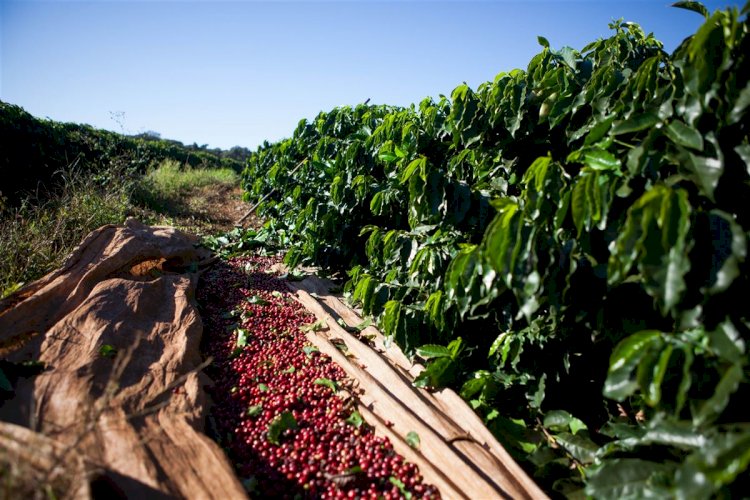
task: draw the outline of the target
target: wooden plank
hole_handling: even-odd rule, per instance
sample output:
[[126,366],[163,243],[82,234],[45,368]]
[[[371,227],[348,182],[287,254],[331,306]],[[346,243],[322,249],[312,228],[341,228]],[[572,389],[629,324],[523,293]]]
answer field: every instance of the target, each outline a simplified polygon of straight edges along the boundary
[[[451,471],[451,477],[459,492],[471,498],[491,499],[496,498],[519,498],[511,493],[499,491],[476,470],[472,464],[459,454],[429,425],[423,419],[434,420],[434,411],[416,413],[412,408],[415,396],[406,384],[385,385],[380,379],[381,373],[377,373],[378,378],[369,372],[370,366],[366,370],[346,356],[329,339],[329,333],[339,336],[346,331],[337,325],[328,323],[330,333],[320,331],[307,333],[307,338],[322,352],[330,356],[349,376],[358,381],[364,393],[358,395],[359,400],[382,420],[389,420],[393,423],[392,431],[403,436],[412,431],[416,432],[420,437],[422,454],[433,466],[424,468],[423,474],[428,482],[439,483],[439,477],[429,475],[430,468],[442,471]],[[317,316],[323,309],[317,301],[304,291],[298,291],[297,296],[299,301]]]
[[[372,337],[374,348],[366,345],[337,325],[332,313],[340,317],[349,327],[362,324],[362,318],[354,311],[329,292],[333,284],[313,275],[300,282],[290,283],[290,287],[297,291],[314,293],[316,297],[309,297],[318,304],[311,304],[310,310],[330,325],[335,325],[337,335],[343,338],[353,353],[366,364],[368,372],[372,370],[380,378],[382,373],[389,389],[393,383],[407,384],[414,395],[409,407],[421,415],[427,415],[426,423],[447,442],[451,443],[451,447],[466,460],[470,460],[484,478],[489,478],[497,491],[504,492],[515,498],[548,498],[542,491],[493,436],[473,410],[454,391],[447,389],[433,392],[415,388],[410,384],[425,367],[410,361],[396,345],[386,343],[382,334],[375,327],[367,327],[362,333]],[[397,373],[398,381],[392,374]]]

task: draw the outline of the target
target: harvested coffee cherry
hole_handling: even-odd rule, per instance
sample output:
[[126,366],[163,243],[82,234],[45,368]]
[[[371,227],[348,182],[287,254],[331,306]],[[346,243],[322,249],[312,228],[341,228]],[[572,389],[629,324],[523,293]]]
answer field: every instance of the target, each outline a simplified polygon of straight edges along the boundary
[[257,496],[283,498],[364,498],[368,499],[439,498],[437,488],[423,483],[417,467],[398,455],[387,438],[378,437],[357,412],[351,401],[336,394],[351,383],[341,368],[307,342],[303,328],[315,328],[315,318],[294,300],[284,280],[268,272],[269,268],[280,261],[277,257],[251,256],[232,259],[213,268],[202,277],[197,294],[204,321],[204,352],[215,360],[209,372],[216,383],[208,390],[214,401],[211,417],[216,437],[224,447],[249,492]]

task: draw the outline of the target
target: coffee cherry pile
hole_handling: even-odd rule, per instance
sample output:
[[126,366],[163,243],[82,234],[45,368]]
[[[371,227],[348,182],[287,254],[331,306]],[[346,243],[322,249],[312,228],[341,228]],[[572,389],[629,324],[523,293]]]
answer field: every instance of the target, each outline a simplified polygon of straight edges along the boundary
[[216,436],[227,451],[246,487],[253,496],[280,498],[359,498],[367,499],[418,498],[440,498],[435,487],[423,483],[417,467],[396,454],[387,438],[377,437],[355,410],[351,401],[338,396],[335,391],[350,384],[341,368],[307,342],[300,326],[314,324],[315,318],[294,301],[284,281],[266,272],[279,258],[252,256],[233,259],[212,269],[203,276],[198,291],[204,322],[204,352],[215,360],[209,373],[216,383],[209,391],[214,401],[211,418]]

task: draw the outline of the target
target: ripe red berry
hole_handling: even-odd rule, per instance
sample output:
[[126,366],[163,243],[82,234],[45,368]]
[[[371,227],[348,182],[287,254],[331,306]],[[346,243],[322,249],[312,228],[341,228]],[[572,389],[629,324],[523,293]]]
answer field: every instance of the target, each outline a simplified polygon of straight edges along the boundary
[[[280,260],[274,257],[253,256],[234,259],[216,266],[203,276],[197,295],[204,315],[204,352],[216,359],[210,373],[216,384],[209,390],[215,404],[212,414],[218,441],[227,449],[241,479],[254,479],[255,494],[260,497],[367,498],[400,498],[407,492],[418,498],[439,498],[439,492],[432,486],[423,484],[417,467],[396,454],[388,440],[376,436],[368,425],[356,426],[346,422],[352,412],[327,384],[314,383],[324,379],[340,386],[346,379],[344,371],[327,356],[309,348],[300,326],[314,322],[315,318],[291,298],[285,282],[265,271]],[[397,479],[404,491],[395,486],[391,478]],[[244,331],[244,341],[240,342],[239,329]]]

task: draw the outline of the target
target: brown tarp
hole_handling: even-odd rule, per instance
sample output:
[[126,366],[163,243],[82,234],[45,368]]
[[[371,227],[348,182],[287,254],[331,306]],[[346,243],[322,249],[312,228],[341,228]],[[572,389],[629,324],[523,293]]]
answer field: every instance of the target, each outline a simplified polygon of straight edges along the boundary
[[101,489],[133,498],[185,497],[190,498],[240,498],[246,495],[220,448],[202,433],[208,404],[203,388],[208,381],[200,372],[202,360],[199,349],[203,326],[193,298],[200,268],[210,260],[207,251],[198,248],[194,239],[174,229],[145,226],[131,219],[123,226],[105,226],[91,233],[60,268],[0,303],[0,358],[8,362],[40,361],[47,368],[35,377],[14,379],[15,396],[0,407],[0,460],[15,467],[23,462],[35,471],[37,483],[60,476],[59,471],[68,469],[68,485],[61,487],[63,496],[86,497]]

